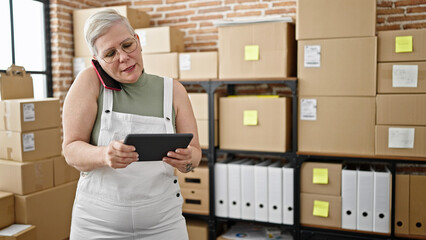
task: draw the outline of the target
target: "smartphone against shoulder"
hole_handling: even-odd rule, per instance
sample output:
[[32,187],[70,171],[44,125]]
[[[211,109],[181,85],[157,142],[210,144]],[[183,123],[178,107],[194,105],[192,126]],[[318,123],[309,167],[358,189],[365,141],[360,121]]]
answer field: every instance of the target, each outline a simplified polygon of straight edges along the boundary
[[92,64],[103,86],[108,89],[120,91],[122,89],[121,84],[106,73],[102,68],[97,60],[92,59]]

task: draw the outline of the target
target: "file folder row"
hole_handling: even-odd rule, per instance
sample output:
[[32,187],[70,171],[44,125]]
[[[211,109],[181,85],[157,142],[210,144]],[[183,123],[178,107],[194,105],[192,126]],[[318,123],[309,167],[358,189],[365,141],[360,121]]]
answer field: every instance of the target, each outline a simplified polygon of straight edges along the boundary
[[215,202],[216,216],[223,217],[258,221],[292,225],[294,221],[294,170],[289,163],[283,166],[281,162],[269,160],[258,162],[251,159],[236,160],[228,159],[215,164]]

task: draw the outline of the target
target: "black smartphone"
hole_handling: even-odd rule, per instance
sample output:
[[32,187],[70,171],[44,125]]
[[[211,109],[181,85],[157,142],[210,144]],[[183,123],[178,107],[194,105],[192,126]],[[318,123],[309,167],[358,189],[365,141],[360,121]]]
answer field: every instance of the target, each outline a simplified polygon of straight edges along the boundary
[[104,87],[108,89],[120,91],[122,89],[121,84],[106,73],[102,68],[97,60],[93,59],[91,60],[92,64],[96,72]]

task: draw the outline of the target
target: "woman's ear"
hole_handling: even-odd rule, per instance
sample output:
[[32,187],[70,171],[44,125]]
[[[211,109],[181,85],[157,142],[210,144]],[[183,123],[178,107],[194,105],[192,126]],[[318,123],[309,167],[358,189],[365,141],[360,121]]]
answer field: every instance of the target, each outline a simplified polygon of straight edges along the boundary
[[138,42],[141,49],[142,52],[142,47],[140,41],[140,40],[139,36],[136,32],[134,36],[136,37],[136,38]]

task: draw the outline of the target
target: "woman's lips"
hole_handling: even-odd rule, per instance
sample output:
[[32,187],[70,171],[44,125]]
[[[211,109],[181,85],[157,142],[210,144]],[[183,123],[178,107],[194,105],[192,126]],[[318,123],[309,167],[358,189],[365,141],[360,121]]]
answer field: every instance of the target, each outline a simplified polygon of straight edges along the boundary
[[134,70],[135,69],[135,65],[133,65],[123,70],[123,72],[130,72]]

